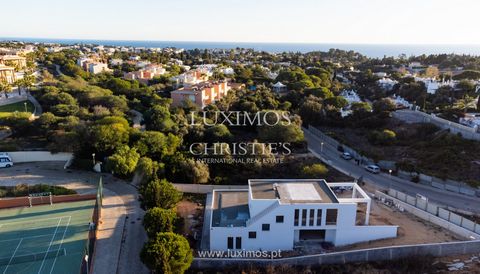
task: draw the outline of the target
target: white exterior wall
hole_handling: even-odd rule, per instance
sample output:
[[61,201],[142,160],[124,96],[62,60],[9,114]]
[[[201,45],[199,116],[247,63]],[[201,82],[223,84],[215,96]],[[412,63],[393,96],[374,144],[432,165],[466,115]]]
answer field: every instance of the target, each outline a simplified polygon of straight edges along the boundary
[[[242,249],[249,250],[291,250],[299,239],[299,230],[325,230],[325,241],[331,242],[337,246],[386,238],[396,237],[397,226],[355,226],[357,204],[351,203],[343,203],[333,204],[306,204],[280,205],[264,216],[249,226],[245,227],[212,227],[210,232],[210,250],[227,250],[227,237],[234,237],[234,247],[236,237],[242,237]],[[327,209],[337,209],[337,225],[326,225],[326,216]],[[300,214],[298,226],[294,226],[294,217],[295,209],[299,209]],[[322,209],[321,225],[317,227],[316,222],[318,209]],[[310,227],[309,223],[310,209],[314,209],[314,225]],[[306,225],[302,226],[302,210],[307,209]],[[254,239],[249,239],[247,234],[251,231],[255,231],[258,236]],[[276,223],[276,215],[284,216],[284,223]],[[270,224],[270,231],[262,231],[262,224]],[[255,200],[249,207],[256,208],[253,204],[257,204],[258,200]],[[261,200],[262,202],[267,201],[277,201],[273,200]],[[251,213],[253,218],[255,215]]]
[[397,232],[398,226],[356,226],[348,228],[339,227],[336,232],[337,232],[336,238],[334,243],[337,246],[347,245],[356,243],[389,238],[393,238],[397,236]]

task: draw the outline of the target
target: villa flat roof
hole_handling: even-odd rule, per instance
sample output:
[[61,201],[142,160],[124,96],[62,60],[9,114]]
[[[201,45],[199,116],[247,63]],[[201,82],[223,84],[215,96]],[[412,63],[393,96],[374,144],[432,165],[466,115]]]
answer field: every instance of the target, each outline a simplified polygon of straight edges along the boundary
[[237,190],[233,191],[223,190],[215,190],[213,195],[212,218],[212,227],[232,227],[245,226],[247,221],[250,217],[248,202],[248,190]]
[[266,179],[268,180],[250,180],[249,183],[253,199],[279,199],[281,203],[287,204],[304,203],[339,203],[335,195],[324,180],[308,180],[304,179],[274,180]]

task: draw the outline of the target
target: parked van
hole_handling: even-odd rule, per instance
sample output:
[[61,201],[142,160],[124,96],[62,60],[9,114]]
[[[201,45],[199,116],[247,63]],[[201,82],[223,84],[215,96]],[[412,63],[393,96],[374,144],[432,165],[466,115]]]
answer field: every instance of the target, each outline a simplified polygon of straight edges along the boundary
[[0,168],[8,167],[12,167],[13,165],[13,163],[8,153],[2,152],[0,152]]

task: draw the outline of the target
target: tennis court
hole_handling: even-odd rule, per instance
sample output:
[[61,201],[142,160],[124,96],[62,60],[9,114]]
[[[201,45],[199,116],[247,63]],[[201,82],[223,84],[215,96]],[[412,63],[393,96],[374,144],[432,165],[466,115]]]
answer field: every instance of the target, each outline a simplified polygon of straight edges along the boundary
[[95,206],[95,199],[85,201],[62,203],[47,205],[0,210],[0,274],[13,273],[79,273],[84,257],[89,230],[89,226]]

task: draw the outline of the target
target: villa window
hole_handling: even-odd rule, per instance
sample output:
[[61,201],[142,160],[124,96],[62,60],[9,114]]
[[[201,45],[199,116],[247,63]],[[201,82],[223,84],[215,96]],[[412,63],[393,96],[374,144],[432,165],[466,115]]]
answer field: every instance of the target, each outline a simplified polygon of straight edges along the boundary
[[280,215],[279,215],[277,216],[276,217],[276,223],[283,223],[284,221],[284,216]]
[[303,209],[302,212],[302,226],[306,226],[307,222],[306,219],[307,221],[307,209]]
[[270,231],[270,224],[262,224],[262,231]]
[[254,231],[250,231],[249,234],[249,238],[251,239],[255,239],[256,237],[256,232]]
[[236,237],[236,249],[242,249],[242,238],[240,237]]
[[294,226],[298,226],[299,224],[299,209],[295,209],[294,218]]
[[322,212],[321,208],[320,210],[319,208],[317,211],[317,221],[316,225],[319,226],[321,226]]
[[326,224],[329,225],[336,225],[337,223],[337,221],[338,209],[327,209],[326,216]]
[[314,224],[314,215],[315,211],[314,209],[310,209],[309,224],[309,226],[313,226]]
[[228,249],[232,249],[234,248],[233,243],[233,237],[228,237],[227,240],[227,247]]

